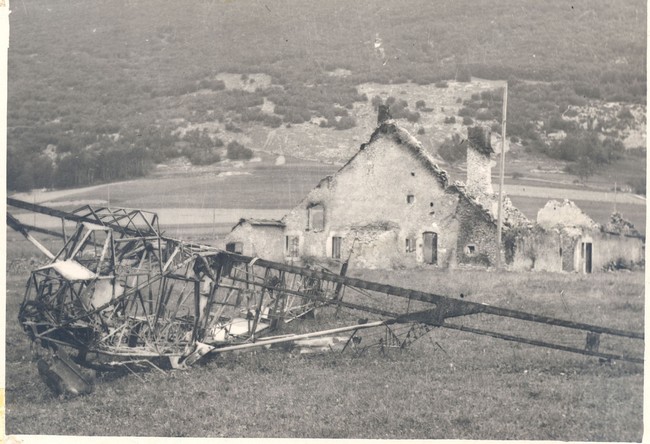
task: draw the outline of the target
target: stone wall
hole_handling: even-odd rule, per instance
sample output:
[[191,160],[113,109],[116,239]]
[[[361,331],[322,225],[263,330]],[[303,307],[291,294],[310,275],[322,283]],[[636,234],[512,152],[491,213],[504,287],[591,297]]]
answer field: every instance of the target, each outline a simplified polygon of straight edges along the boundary
[[509,266],[511,270],[526,271],[534,270],[539,271],[543,271],[558,272],[562,271],[562,257],[565,253],[563,250],[563,242],[560,230],[545,230],[540,227],[531,227],[530,229],[517,232],[515,242],[515,249],[512,260]]
[[644,244],[642,239],[638,238],[605,233],[595,230],[580,229],[575,227],[567,228],[544,229],[538,226],[525,232],[519,232],[516,237],[514,255],[509,265],[511,270],[527,270],[561,272],[585,272],[586,261],[584,243],[592,243],[592,273],[603,271],[609,264],[621,259],[627,262],[639,263],[644,257]]
[[468,127],[468,139],[469,143],[467,151],[467,179],[466,186],[468,194],[475,196],[494,193],[492,185],[491,174],[492,164],[491,155],[493,151],[490,140],[490,132],[489,128],[479,126],[474,127]]
[[455,214],[459,224],[456,248],[457,260],[459,264],[470,264],[488,266],[495,266],[497,259],[497,254],[499,254],[499,248],[497,248],[497,225],[487,217],[482,210],[470,202],[463,196],[459,196],[458,206]]
[[562,202],[552,200],[548,202],[543,208],[538,211],[537,218],[537,223],[544,228],[550,228],[558,226],[565,227],[580,227],[591,230],[598,229],[598,224],[595,222],[570,200],[566,199]]

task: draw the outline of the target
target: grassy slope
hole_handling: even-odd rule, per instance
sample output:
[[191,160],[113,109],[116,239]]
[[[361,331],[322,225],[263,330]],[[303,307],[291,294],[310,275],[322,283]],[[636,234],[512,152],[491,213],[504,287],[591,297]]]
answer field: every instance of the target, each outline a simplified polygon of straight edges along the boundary
[[[598,440],[603,441],[639,441],[642,435],[642,367],[623,363],[599,364],[597,360],[446,330],[436,330],[406,351],[381,355],[374,349],[359,357],[332,354],[306,357],[271,351],[223,357],[207,365],[163,375],[155,373],[143,374],[144,382],[131,375],[114,380],[100,380],[92,396],[65,401],[53,398],[39,379],[25,337],[14,320],[21,295],[25,274],[8,275],[7,372],[6,433],[166,436],[415,438]],[[468,299],[570,319],[635,330],[642,329],[643,297],[643,274],[612,273],[589,276],[573,275],[508,273],[500,276],[484,271],[461,271],[454,273],[424,270],[420,272],[351,272],[357,276],[454,295],[462,290]],[[517,328],[506,319],[496,326]]]

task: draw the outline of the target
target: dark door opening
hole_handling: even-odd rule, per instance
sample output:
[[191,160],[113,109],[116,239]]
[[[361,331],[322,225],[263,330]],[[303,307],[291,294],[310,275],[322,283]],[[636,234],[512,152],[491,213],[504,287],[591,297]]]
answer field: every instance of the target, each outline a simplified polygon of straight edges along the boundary
[[437,233],[431,232],[423,232],[423,257],[424,263],[431,264],[437,264]]
[[585,273],[592,273],[592,243],[590,242],[586,242],[588,243],[584,243],[585,255]]

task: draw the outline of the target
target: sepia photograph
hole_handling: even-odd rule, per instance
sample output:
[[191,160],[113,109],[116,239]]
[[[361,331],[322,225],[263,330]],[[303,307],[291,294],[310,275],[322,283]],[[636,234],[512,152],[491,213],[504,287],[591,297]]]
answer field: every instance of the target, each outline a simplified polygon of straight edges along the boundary
[[5,222],[4,438],[10,442],[77,437],[476,440],[634,442],[643,441],[646,190],[647,3],[642,0],[483,0],[0,0],[2,85],[6,93]]

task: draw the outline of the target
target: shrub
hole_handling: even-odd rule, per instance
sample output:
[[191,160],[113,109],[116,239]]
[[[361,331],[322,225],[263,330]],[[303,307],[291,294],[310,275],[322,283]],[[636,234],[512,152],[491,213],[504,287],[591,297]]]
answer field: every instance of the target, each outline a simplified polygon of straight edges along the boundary
[[346,108],[336,107],[334,109],[334,115],[337,116],[342,116],[340,117],[348,116],[349,114],[347,109]]
[[271,128],[276,128],[280,127],[282,123],[282,119],[278,116],[274,115],[270,115],[266,114],[263,121],[264,125]]
[[414,123],[418,122],[421,116],[418,112],[408,112],[406,115],[407,120],[412,123]]
[[463,125],[467,125],[468,126],[473,124],[474,122],[472,118],[468,116],[464,116],[466,117],[463,117],[463,122],[462,120]]
[[492,112],[488,109],[480,109],[476,114],[476,119],[482,121],[492,120],[493,116]]
[[204,79],[200,81],[198,85],[200,89],[210,89],[214,91],[220,91],[225,89],[225,84],[222,80]]
[[338,130],[344,130],[352,128],[356,126],[356,120],[351,116],[343,116],[336,122],[335,127]]
[[601,93],[600,89],[597,85],[593,85],[581,82],[574,85],[574,90],[578,95],[586,98],[597,99],[601,99]]
[[622,107],[620,111],[616,114],[619,119],[626,120],[634,120],[634,116],[628,107]]
[[379,106],[383,104],[383,101],[381,97],[377,95],[376,96],[375,95],[371,101],[371,105],[372,104],[375,110],[377,110]]
[[456,77],[456,81],[461,82],[471,82],[471,73],[469,69],[466,65],[462,65],[457,68]]
[[633,190],[635,194],[647,195],[646,194],[646,177],[644,174],[643,176],[633,179],[627,181],[627,183]]
[[466,117],[466,116],[470,117],[474,117],[476,113],[474,109],[466,107],[462,107],[458,112],[458,116],[462,117]]
[[425,134],[425,130],[424,127],[421,127],[419,128],[417,133],[420,135],[421,135]]
[[247,148],[239,143],[235,141],[231,141],[227,146],[227,155],[228,159],[235,160],[247,160],[253,158],[253,151]]
[[446,139],[440,146],[438,150],[439,156],[449,163],[452,164],[459,161],[466,159],[467,153],[467,144],[463,142],[459,134],[455,134],[451,137]]
[[241,133],[242,131],[241,129],[236,126],[231,122],[227,122],[225,126],[225,129],[228,131],[236,133]]
[[192,165],[209,165],[220,161],[221,159],[218,153],[210,150],[200,149],[186,149],[182,152],[188,159]]
[[456,123],[456,121],[455,116],[447,116],[449,117],[445,117],[444,123],[447,124],[452,124]]

